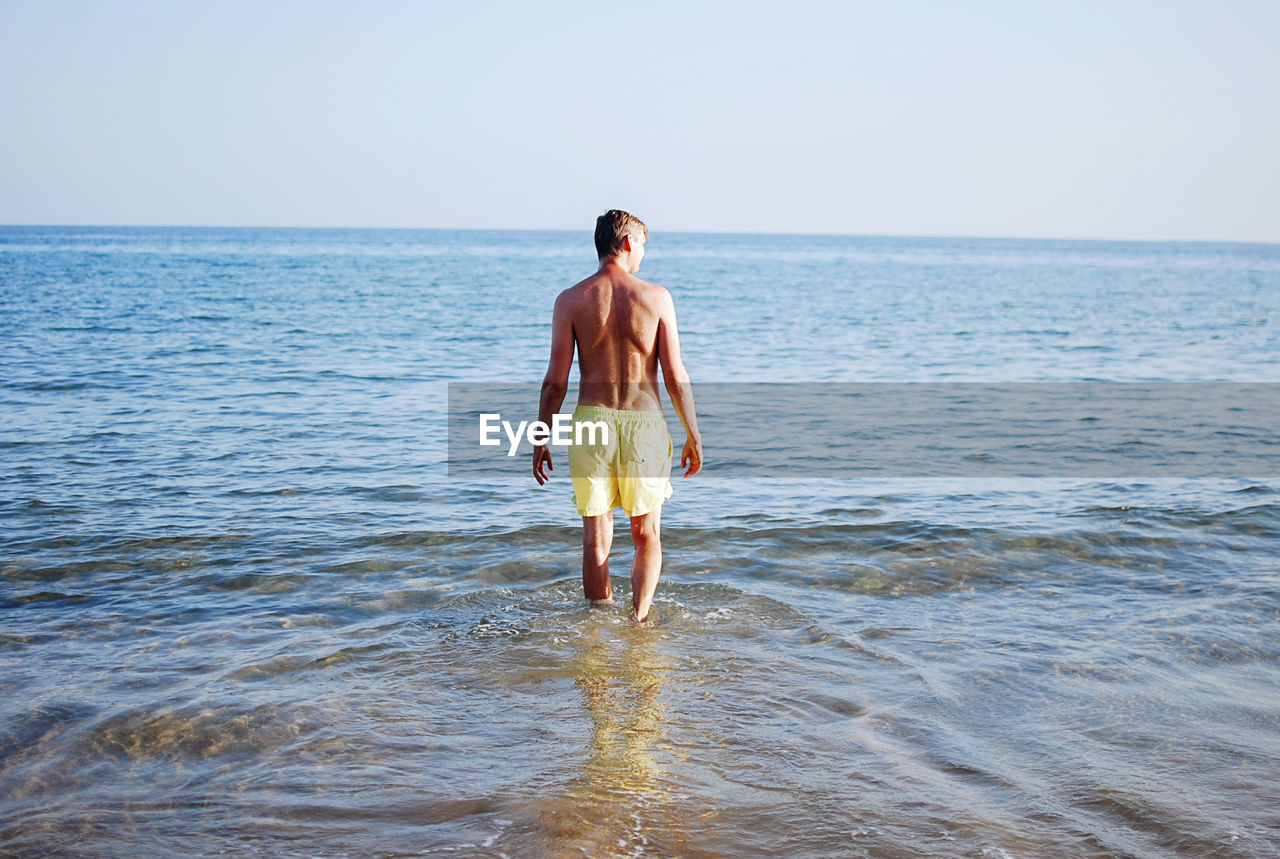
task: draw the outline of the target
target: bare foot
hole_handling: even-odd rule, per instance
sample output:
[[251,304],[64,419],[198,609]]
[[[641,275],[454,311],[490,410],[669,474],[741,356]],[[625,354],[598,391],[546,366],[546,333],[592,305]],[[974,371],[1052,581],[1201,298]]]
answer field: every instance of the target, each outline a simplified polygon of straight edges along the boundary
[[587,601],[589,606],[609,606],[615,604],[612,597],[601,599],[588,599]]

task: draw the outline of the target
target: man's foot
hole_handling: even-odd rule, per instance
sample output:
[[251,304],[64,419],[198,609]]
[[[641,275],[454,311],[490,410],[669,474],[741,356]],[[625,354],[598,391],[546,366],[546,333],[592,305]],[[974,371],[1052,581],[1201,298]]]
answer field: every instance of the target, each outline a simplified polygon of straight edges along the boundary
[[608,597],[603,599],[587,599],[588,605],[593,607],[598,606],[606,606],[615,605],[613,597]]

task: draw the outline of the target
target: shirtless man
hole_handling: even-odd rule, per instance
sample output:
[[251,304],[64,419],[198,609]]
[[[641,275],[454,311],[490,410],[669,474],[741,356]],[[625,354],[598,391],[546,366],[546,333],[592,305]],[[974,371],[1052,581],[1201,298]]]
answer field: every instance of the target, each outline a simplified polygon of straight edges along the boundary
[[[632,575],[633,618],[639,623],[647,620],[661,570],[660,520],[662,503],[670,496],[671,441],[662,413],[657,380],[660,366],[664,384],[687,435],[680,460],[685,479],[698,474],[703,464],[703,449],[688,375],[681,358],[674,303],[668,290],[635,277],[644,254],[648,231],[642,221],[627,213],[613,209],[596,219],[595,243],[600,261],[598,272],[561,293],[555,302],[550,360],[541,391],[539,419],[549,425],[565,398],[575,347],[578,351],[580,386],[574,421],[603,421],[608,428],[608,444],[571,446],[569,457],[576,504],[583,519],[583,586],[590,604],[610,604],[613,598],[608,563],[613,535],[613,509],[621,505],[630,518],[635,551]],[[550,450],[546,444],[534,447],[533,472],[539,486],[546,483],[553,468]]]

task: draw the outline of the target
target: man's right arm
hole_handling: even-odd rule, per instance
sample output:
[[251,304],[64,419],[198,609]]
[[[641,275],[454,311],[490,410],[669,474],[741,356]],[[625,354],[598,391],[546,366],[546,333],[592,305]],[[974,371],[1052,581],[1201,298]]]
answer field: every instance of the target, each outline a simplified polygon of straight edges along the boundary
[[669,293],[663,290],[659,305],[658,356],[663,375],[664,384],[687,435],[680,462],[682,468],[686,468],[684,478],[692,477],[701,471],[703,461],[702,439],[698,426],[690,378],[682,361],[674,303]]
[[[569,375],[574,356],[575,340],[566,297],[562,292],[555,302],[552,326],[552,340],[548,368],[541,389],[539,409],[539,420],[546,425],[550,426],[567,393]],[[545,444],[534,446],[533,471],[535,479],[540,485],[546,483],[549,478],[547,469],[554,470],[549,447]]]

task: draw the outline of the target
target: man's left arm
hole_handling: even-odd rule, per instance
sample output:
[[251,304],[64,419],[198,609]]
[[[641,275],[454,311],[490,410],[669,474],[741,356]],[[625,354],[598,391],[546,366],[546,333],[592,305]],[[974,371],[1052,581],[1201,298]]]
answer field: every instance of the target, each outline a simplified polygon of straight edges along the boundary
[[[548,426],[552,425],[554,417],[562,404],[567,393],[569,374],[574,356],[575,342],[564,294],[556,300],[552,324],[552,338],[549,365],[542,384],[539,409],[539,421]],[[548,470],[554,470],[548,443],[534,446],[533,463],[533,475],[540,486],[549,480]]]

